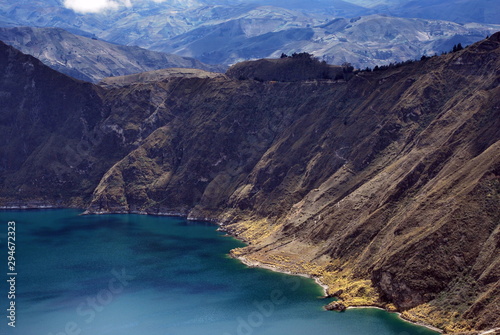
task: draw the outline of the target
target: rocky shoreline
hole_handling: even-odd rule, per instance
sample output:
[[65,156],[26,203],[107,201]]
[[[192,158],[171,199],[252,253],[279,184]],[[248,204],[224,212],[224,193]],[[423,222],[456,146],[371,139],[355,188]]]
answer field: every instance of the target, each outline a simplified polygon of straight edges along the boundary
[[[285,270],[272,265],[266,264],[256,261],[252,261],[248,260],[245,256],[237,256],[231,253],[231,257],[237,259],[247,266],[252,267],[256,267],[290,275],[294,275],[313,279],[318,285],[322,287],[324,294],[323,298],[329,297],[328,292],[328,287],[326,284],[322,283],[320,278],[302,273],[296,273]],[[386,309],[376,306],[365,305],[361,306],[351,306],[347,307],[339,301],[332,302],[338,305],[329,304],[325,306],[325,309],[335,311],[342,312],[349,309],[364,308],[373,308],[391,312]],[[395,312],[401,319],[412,324],[424,327],[442,334],[445,332],[443,330],[428,324],[422,322],[414,321],[404,318],[400,312]],[[331,308],[327,307],[331,305]],[[485,332],[480,334],[486,334]],[[239,238],[234,236],[232,237]]]
[[[316,284],[322,287],[323,293],[323,298],[328,297],[328,286],[321,282],[320,278],[301,273],[295,273],[282,269],[280,269],[274,266],[255,261],[250,261],[244,256],[237,256],[231,253],[230,252],[230,256],[240,261],[249,267],[256,267],[265,269],[285,274],[299,276],[312,279],[316,282]],[[236,239],[237,237],[230,235]]]

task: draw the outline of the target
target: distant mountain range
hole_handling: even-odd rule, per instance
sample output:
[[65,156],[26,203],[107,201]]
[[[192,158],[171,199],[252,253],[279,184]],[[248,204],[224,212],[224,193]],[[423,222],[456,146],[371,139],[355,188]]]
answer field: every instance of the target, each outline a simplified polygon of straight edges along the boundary
[[464,24],[472,22],[496,24],[500,24],[500,2],[496,0],[406,0],[376,6],[375,9],[379,12],[383,12],[389,15],[412,18],[412,17],[430,19],[443,20],[455,22]]
[[443,21],[399,18],[380,15],[372,15],[348,19],[340,18],[324,21],[278,8],[260,7],[249,11],[239,17],[209,26],[205,25],[167,40],[161,40],[146,47],[196,58],[207,63],[215,63],[232,64],[242,60],[269,57],[279,57],[281,53],[308,52],[329,63],[339,65],[346,61],[362,68],[419,58],[423,55],[432,55],[451,50],[454,44],[469,45],[500,29],[500,26],[491,26],[476,24],[460,24]]
[[[237,0],[228,2],[233,4],[250,3],[262,5],[268,5],[310,13],[349,18],[374,14],[384,14],[397,17],[430,19],[443,20],[459,23],[468,23],[472,22],[496,24],[500,24],[500,19],[498,13],[500,13],[500,2],[493,0],[384,0],[377,1],[371,0],[311,0],[307,1],[301,0]],[[206,3],[211,1],[203,1]]]
[[[498,15],[500,2],[488,0],[432,1],[415,2],[411,1],[381,1],[370,7],[362,1],[336,1],[319,0],[303,1],[265,0],[245,1],[230,0],[224,1],[193,0],[189,1],[166,1],[158,3],[153,1],[133,2],[133,7],[124,7],[104,13],[81,14],[64,7],[61,0],[30,1],[22,0],[11,3],[0,3],[0,26],[10,27],[17,26],[60,27],[73,33],[124,45],[135,45],[152,50],[196,58],[205,63],[229,65],[242,60],[267,57],[277,57],[282,53],[309,52],[332,64],[340,64],[347,61],[358,67],[381,65],[448,51],[457,43],[470,44],[500,30]],[[449,19],[458,22],[441,21],[437,19]],[[407,17],[422,17],[417,19]]]
[[44,63],[54,69],[78,79],[96,82],[106,77],[132,74],[166,68],[193,68],[216,72],[225,72],[226,66],[208,65],[192,58],[152,51],[133,46],[122,46],[95,39],[72,34],[60,28],[47,28],[17,27],[15,28],[0,28],[0,40],[18,49],[39,59]]

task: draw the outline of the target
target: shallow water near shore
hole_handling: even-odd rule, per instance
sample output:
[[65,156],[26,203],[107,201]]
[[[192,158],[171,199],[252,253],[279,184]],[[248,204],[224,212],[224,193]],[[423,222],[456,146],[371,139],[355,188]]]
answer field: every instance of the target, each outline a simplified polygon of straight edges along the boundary
[[2,313],[0,334],[83,335],[164,335],[168,334],[259,335],[335,334],[342,335],[428,335],[437,333],[426,328],[404,322],[395,314],[376,309],[352,309],[343,313],[329,312],[321,308],[329,301],[321,299],[322,289],[311,279],[278,273],[263,269],[251,268],[227,256],[230,249],[243,246],[242,242],[216,231],[217,226],[204,222],[194,222],[179,218],[132,215],[79,216],[80,212],[75,210],[32,210],[28,211],[0,211],[2,259],[7,269],[7,221],[16,221],[16,328],[7,326],[8,288],[6,281],[2,279],[0,302]]

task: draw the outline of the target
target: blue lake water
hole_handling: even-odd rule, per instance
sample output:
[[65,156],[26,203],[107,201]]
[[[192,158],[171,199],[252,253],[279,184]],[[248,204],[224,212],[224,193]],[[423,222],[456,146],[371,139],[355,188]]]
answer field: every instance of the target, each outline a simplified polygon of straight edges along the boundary
[[[394,314],[375,309],[355,309],[340,313],[324,311],[321,307],[329,301],[319,299],[323,290],[308,278],[286,275],[262,269],[250,268],[227,256],[230,249],[244,245],[240,242],[217,231],[216,226],[209,223],[187,221],[181,218],[127,215],[80,216],[77,210],[34,210],[30,211],[0,211],[1,276],[0,299],[1,315],[0,334],[45,335],[174,335],[195,334],[218,335],[297,335],[301,334],[376,335],[429,335],[438,333],[402,321]],[[16,221],[16,298],[16,328],[8,327],[9,287],[7,280],[7,225],[9,221]]]

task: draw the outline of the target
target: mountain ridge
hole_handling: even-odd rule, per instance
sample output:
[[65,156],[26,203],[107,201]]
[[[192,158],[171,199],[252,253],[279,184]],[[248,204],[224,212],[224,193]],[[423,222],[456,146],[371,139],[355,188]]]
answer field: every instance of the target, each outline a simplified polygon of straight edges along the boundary
[[0,40],[18,49],[39,59],[47,65],[58,71],[85,81],[96,82],[106,77],[124,75],[174,67],[195,68],[215,72],[225,72],[225,67],[204,64],[196,59],[146,50],[138,47],[131,47],[112,44],[92,38],[84,37],[72,34],[60,28],[47,28],[17,27],[15,28],[0,28]]

